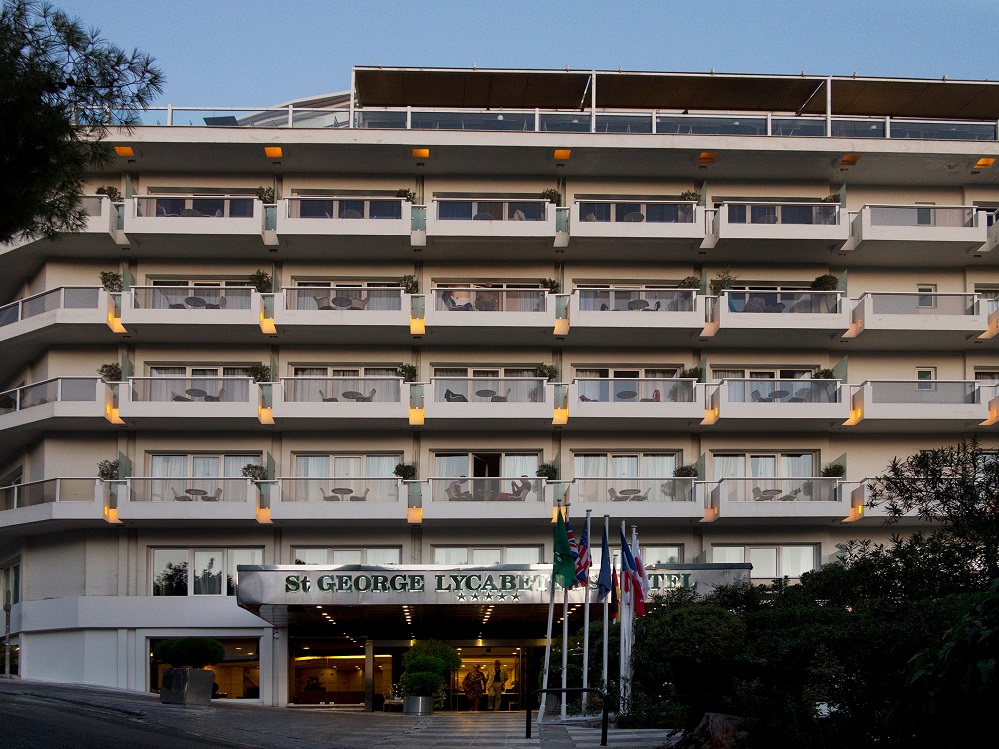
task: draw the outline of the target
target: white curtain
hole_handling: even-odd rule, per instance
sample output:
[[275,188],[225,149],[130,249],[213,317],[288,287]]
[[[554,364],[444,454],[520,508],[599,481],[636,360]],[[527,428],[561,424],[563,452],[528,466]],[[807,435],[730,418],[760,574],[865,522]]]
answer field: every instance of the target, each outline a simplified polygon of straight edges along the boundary
[[641,472],[641,477],[658,478],[665,478],[672,477],[677,464],[677,458],[676,454],[658,454],[656,455],[644,455],[642,458]]
[[770,579],[778,577],[777,564],[777,551],[776,547],[762,547],[758,548],[750,548],[748,561],[754,566],[751,572],[751,578],[765,578]]
[[713,475],[715,481],[726,478],[745,477],[745,456],[741,454],[723,455],[717,454],[713,456]]
[[401,455],[369,455],[365,457],[365,476],[369,478],[390,478],[394,476],[393,472],[396,465],[401,462]]
[[816,475],[813,468],[814,458],[813,454],[806,454],[794,455],[780,455],[780,475],[787,477],[811,477]]
[[296,564],[303,564],[326,565],[328,562],[328,550],[325,548],[296,548],[293,555]]
[[465,547],[434,547],[434,564],[451,565],[459,565],[468,563],[468,549]]
[[574,478],[586,478],[607,477],[607,464],[606,455],[600,454],[576,454],[574,457]]
[[237,478],[242,477],[242,471],[243,467],[249,464],[256,465],[262,465],[262,460],[261,456],[255,455],[225,455],[223,458],[223,477],[230,478]]
[[329,467],[330,461],[329,456],[323,455],[311,456],[313,455],[298,455],[295,459],[295,474],[297,477],[310,478],[325,478],[329,477]]
[[505,552],[505,563],[510,564],[537,564],[541,562],[541,551],[539,547],[529,546],[524,547],[506,547]]
[[471,563],[477,565],[491,565],[500,563],[502,554],[501,549],[497,548],[477,548],[472,550],[471,559]]
[[502,471],[504,477],[516,477],[527,476],[530,478],[536,477],[539,459],[537,454],[506,454],[504,457],[504,463]]
[[776,476],[776,467],[777,461],[775,456],[769,455],[760,456],[759,455],[750,456],[750,469],[752,478],[771,478]]
[[332,549],[332,564],[336,565],[351,564],[362,564],[362,551],[359,549]]
[[397,547],[385,547],[383,548],[368,548],[366,551],[366,564],[371,565],[397,565],[401,563],[401,549]]

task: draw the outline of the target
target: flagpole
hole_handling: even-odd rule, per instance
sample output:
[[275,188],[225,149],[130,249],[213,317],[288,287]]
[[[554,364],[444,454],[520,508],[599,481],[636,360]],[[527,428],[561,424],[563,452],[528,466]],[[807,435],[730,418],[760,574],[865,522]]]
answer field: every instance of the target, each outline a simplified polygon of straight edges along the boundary
[[[630,574],[630,570],[625,569],[624,551],[622,548],[622,563],[621,584],[622,592],[620,610],[620,638],[621,642],[620,649],[620,708],[622,712],[627,713],[630,696],[631,662],[631,637],[632,615],[634,599],[633,581]],[[623,519],[621,525],[621,542],[626,543],[625,537],[626,523]]]
[[[588,688],[589,650],[590,599],[589,573],[587,570],[587,578],[584,590],[584,624],[583,657],[582,686],[584,689]],[[591,509],[586,510],[585,530],[587,542],[592,548],[591,533]],[[584,715],[587,713],[588,705],[588,693],[584,691],[582,695],[582,711]]]
[[[556,585],[553,567],[553,573],[549,581],[550,593],[546,638],[542,691],[537,720],[538,724],[542,724],[546,706],[547,691],[549,683],[549,674],[551,647],[552,639],[553,619],[555,596],[555,589]],[[561,503],[556,504],[556,511],[561,513]]]
[[[563,588],[563,623],[562,646],[562,690],[567,689],[568,641],[569,626],[568,599],[569,593],[568,588]],[[564,690],[561,696],[560,717],[563,722],[567,719],[567,694]]]
[[[609,610],[610,600],[612,596],[609,594],[604,597],[603,616],[603,642],[602,675],[602,687],[607,690],[608,670],[609,638]],[[608,533],[609,515],[604,514],[604,531],[603,538],[608,540]]]

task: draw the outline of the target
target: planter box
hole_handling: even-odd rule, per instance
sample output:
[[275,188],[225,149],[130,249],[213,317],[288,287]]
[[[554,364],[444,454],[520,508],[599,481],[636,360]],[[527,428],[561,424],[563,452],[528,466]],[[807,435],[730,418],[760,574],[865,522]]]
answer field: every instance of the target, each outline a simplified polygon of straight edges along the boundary
[[160,695],[160,702],[166,704],[199,705],[209,705],[211,700],[214,682],[214,671],[188,668],[172,668],[164,671],[162,679]]
[[429,715],[433,713],[433,696],[406,696],[404,699],[403,710],[403,714],[420,715]]

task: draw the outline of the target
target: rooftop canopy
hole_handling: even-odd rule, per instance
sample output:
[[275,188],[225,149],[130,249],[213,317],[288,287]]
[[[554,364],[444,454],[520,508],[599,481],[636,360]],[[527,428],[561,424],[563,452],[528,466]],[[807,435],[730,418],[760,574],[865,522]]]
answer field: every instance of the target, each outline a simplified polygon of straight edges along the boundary
[[589,109],[595,89],[596,108],[629,110],[766,111],[826,114],[828,85],[831,91],[831,115],[914,117],[949,119],[999,120],[999,82],[845,77],[595,71],[546,71],[357,67],[354,71],[356,98],[361,107],[402,107],[492,109]]

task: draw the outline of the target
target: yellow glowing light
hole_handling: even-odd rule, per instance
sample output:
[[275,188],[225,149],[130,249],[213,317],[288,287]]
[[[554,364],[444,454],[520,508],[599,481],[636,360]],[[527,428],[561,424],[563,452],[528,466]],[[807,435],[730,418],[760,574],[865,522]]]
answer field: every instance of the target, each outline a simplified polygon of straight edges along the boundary
[[104,518],[108,523],[113,524],[122,524],[122,521],[118,517],[118,512],[117,508],[104,507]]
[[426,331],[425,318],[410,318],[410,329],[411,335],[417,335],[421,336],[425,334]]
[[133,148],[129,146],[115,146],[114,149],[116,153],[119,157],[132,158],[135,156]]
[[430,148],[412,148],[412,157],[415,158],[424,159],[429,158],[430,154]]
[[978,159],[973,168],[977,170],[986,169],[991,167],[995,163],[996,159],[991,157],[983,157]]
[[422,508],[416,507],[407,508],[407,524],[422,524]]
[[268,407],[262,407],[258,407],[258,420],[261,424],[268,425],[273,425],[275,422],[272,413],[272,408]]
[[553,155],[554,160],[559,161],[566,161],[570,159],[571,153],[571,149],[555,149]]
[[420,426],[424,425],[425,417],[425,412],[424,408],[409,408],[409,424],[412,426]]
[[256,513],[256,519],[259,524],[271,524],[271,512],[270,508],[258,507]]
[[570,323],[567,318],[561,318],[555,320],[554,333],[555,336],[565,336],[569,333]]
[[714,163],[717,157],[717,152],[701,152],[698,159],[700,164],[710,164]]
[[553,416],[552,425],[566,425],[568,418],[568,407],[564,408],[555,408],[553,412]]
[[267,317],[261,312],[259,324],[261,331],[265,334],[272,335],[276,335],[276,329],[274,319]]
[[855,154],[845,154],[841,160],[840,165],[846,167],[855,165],[859,162],[860,156]]
[[283,157],[283,151],[282,147],[278,146],[265,146],[264,149],[266,157],[272,159],[279,159]]

